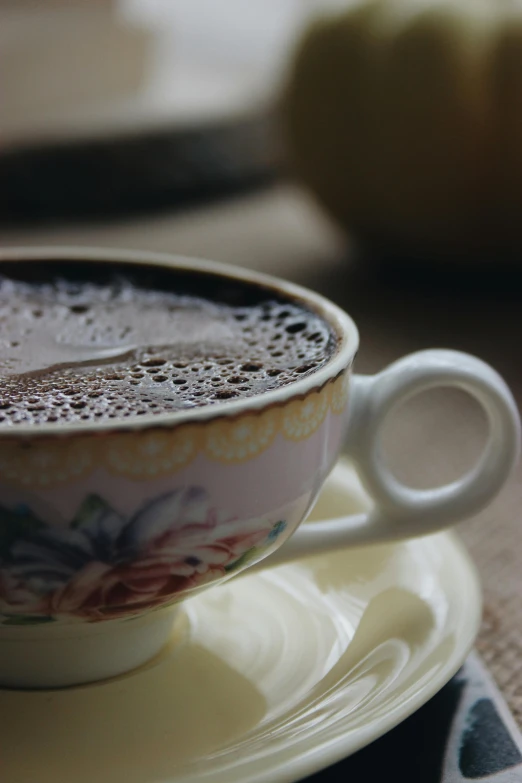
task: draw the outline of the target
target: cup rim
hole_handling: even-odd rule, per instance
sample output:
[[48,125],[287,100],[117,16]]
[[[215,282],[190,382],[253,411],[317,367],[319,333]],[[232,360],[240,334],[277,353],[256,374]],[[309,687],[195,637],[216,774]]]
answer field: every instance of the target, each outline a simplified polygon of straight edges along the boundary
[[0,249],[0,262],[68,260],[72,261],[125,263],[173,268],[217,275],[275,290],[279,295],[300,301],[323,317],[335,330],[338,340],[337,350],[323,366],[305,378],[290,382],[285,386],[250,397],[162,414],[150,414],[118,422],[77,422],[73,424],[49,423],[36,425],[18,425],[0,432],[0,439],[36,438],[53,436],[101,434],[166,428],[224,418],[234,418],[244,413],[255,412],[305,396],[315,389],[319,389],[347,369],[351,364],[359,346],[359,333],[354,321],[345,311],[325,297],[304,287],[277,277],[230,264],[169,253],[85,246],[17,246]]

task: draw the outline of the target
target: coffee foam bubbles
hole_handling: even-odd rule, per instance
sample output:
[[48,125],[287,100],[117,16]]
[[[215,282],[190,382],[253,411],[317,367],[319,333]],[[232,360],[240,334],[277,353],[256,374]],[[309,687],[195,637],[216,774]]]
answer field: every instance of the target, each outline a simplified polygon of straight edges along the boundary
[[144,289],[123,279],[107,285],[61,280],[36,285],[0,277],[0,427],[22,424],[93,422],[162,413],[248,397],[281,387],[310,374],[327,361],[336,343],[329,325],[319,316],[294,303],[267,298],[249,306],[231,306],[190,295]]

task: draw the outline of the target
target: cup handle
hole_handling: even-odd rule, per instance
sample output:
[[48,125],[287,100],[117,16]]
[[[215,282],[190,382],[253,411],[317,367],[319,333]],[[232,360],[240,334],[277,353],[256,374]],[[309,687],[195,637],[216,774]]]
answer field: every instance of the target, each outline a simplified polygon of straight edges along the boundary
[[[302,525],[287,543],[267,559],[266,565],[273,565],[346,546],[386,541],[431,533],[451,525],[479,511],[493,499],[503,486],[517,461],[520,449],[521,429],[519,414],[511,392],[503,380],[489,365],[467,354],[446,350],[427,350],[402,358],[375,376],[354,375],[351,382],[351,399],[348,407],[347,454],[353,461],[363,485],[374,503],[374,508],[368,513]],[[485,449],[472,469],[456,481],[433,489],[421,490],[409,487],[396,479],[382,455],[381,438],[384,422],[402,403],[418,394],[437,387],[455,387],[465,391],[477,400],[486,414],[489,426],[489,436]]]

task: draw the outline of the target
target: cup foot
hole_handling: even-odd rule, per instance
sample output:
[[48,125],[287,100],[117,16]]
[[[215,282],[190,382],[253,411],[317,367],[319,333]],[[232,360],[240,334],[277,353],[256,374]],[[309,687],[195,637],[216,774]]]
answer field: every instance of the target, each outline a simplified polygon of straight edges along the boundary
[[177,608],[165,610],[129,620],[110,621],[88,625],[82,624],[47,629],[36,634],[28,629],[3,629],[0,633],[0,687],[32,689],[58,688],[95,682],[123,674],[145,663],[155,656],[169,640]]

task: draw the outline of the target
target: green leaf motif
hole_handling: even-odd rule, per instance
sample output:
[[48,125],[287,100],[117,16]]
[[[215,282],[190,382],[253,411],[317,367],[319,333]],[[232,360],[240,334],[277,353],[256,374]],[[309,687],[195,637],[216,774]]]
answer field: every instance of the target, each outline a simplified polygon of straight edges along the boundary
[[225,572],[228,573],[244,567],[256,557],[259,551],[258,547],[253,546],[245,552],[236,560],[225,567]]
[[93,519],[105,512],[111,512],[112,510],[111,506],[102,498],[94,493],[86,497],[82,502],[72,520],[71,525],[72,528],[77,529],[90,523]]
[[25,507],[15,510],[8,509],[0,505],[0,559],[9,559],[10,549],[15,539],[35,532],[40,529],[45,527],[45,523],[40,520],[29,508]]
[[268,541],[272,542],[276,540],[282,532],[286,529],[287,525],[286,521],[281,520],[274,524],[274,525],[268,536]]
[[48,624],[55,621],[55,618],[48,616],[15,615],[14,615],[4,615],[5,619],[0,618],[0,625],[11,626],[22,626]]

